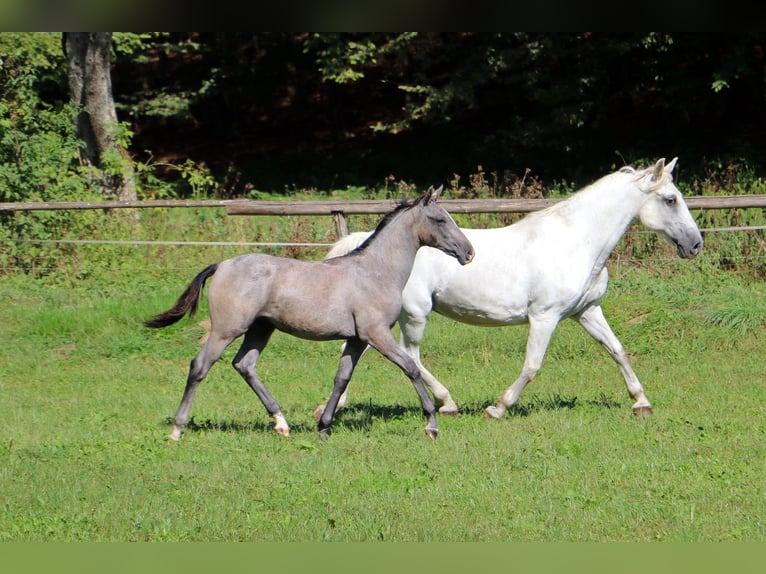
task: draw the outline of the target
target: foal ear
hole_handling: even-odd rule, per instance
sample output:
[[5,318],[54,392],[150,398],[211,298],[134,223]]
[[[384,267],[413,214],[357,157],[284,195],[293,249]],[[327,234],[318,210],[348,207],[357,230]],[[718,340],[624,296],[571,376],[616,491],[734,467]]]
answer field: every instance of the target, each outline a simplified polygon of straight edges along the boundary
[[663,173],[665,168],[665,158],[660,158],[656,163],[653,168],[652,175],[652,179],[655,181],[659,181],[663,177]]
[[443,191],[443,184],[440,187],[434,190],[433,186],[430,186],[425,201],[426,204],[431,202],[435,202]]

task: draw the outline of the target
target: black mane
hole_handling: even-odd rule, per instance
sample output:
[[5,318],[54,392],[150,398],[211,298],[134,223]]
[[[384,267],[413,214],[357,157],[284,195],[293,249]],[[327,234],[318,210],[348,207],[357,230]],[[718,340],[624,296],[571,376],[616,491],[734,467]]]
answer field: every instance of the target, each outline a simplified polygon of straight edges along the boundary
[[402,199],[394,209],[384,216],[384,217],[379,223],[373,233],[360,245],[348,254],[358,253],[364,250],[369,244],[375,240],[379,232],[389,224],[397,215],[403,211],[411,208],[421,201],[424,196],[420,196],[414,200],[410,200]]

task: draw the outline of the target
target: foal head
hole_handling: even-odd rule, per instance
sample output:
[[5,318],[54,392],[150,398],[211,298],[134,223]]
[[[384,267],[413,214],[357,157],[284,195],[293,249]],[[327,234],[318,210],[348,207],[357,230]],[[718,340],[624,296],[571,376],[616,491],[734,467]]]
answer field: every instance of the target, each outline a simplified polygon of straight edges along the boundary
[[693,258],[701,251],[704,241],[695,221],[691,215],[681,194],[673,182],[672,172],[678,159],[675,157],[667,166],[663,157],[653,166],[642,171],[636,172],[637,182],[641,190],[648,194],[646,199],[639,212],[639,217],[642,223],[648,228],[658,232],[675,245],[679,256],[683,258]]
[[471,261],[474,255],[473,247],[450,215],[437,201],[443,186],[435,190],[431,186],[428,191],[412,201],[403,201],[392,211],[387,214],[380,222],[373,233],[360,245],[350,253],[361,253],[378,238],[382,231],[396,219],[405,216],[411,217],[408,224],[415,233],[421,246],[430,246],[441,250],[454,257],[463,265]]
[[449,213],[436,202],[443,189],[443,185],[435,190],[431,187],[413,203],[411,209],[418,210],[414,222],[421,246],[435,247],[456,258],[461,265],[465,265],[473,259],[474,251],[472,246]]

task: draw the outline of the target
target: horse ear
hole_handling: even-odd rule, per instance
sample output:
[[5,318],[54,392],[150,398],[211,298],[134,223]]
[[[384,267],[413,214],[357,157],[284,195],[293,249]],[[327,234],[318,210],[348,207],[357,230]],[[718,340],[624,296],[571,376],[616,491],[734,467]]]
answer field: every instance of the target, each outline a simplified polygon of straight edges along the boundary
[[424,193],[423,198],[423,204],[426,205],[437,200],[443,189],[443,185],[438,188],[434,190],[433,186],[430,186],[428,190]]
[[660,158],[654,166],[652,176],[652,180],[659,181],[663,177],[663,173],[665,168],[665,158]]
[[674,157],[665,167],[664,170],[668,172],[668,173],[672,173],[672,172],[675,167],[678,157]]

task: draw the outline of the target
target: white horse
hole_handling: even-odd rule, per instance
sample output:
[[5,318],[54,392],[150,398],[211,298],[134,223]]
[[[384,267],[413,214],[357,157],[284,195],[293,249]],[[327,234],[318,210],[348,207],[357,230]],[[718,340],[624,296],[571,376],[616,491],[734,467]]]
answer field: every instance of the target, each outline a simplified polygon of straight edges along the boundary
[[[481,326],[498,326],[530,323],[525,360],[519,377],[485,411],[484,418],[500,418],[517,401],[522,390],[538,373],[553,333],[559,322],[566,318],[577,320],[589,334],[604,347],[618,365],[634,403],[632,407],[634,415],[651,416],[651,405],[622,345],[608,324],[600,305],[608,284],[607,258],[636,217],[648,228],[658,232],[674,244],[681,258],[694,258],[703,247],[703,238],[672,178],[677,157],[666,165],[663,157],[651,167],[641,170],[625,167],[602,178],[568,198],[506,227],[491,229],[462,229],[476,250],[472,265],[463,267],[454,259],[435,249],[424,247],[419,250],[411,274],[403,292],[403,305],[399,318],[402,345],[416,363],[442,414],[455,415],[458,409],[449,392],[423,365],[420,358],[420,346],[429,313],[433,311],[461,322]],[[353,249],[370,234],[360,231],[338,241],[327,257],[338,256]],[[315,417],[322,413],[324,404],[315,410]],[[344,394],[338,406],[342,406],[348,397]]]

